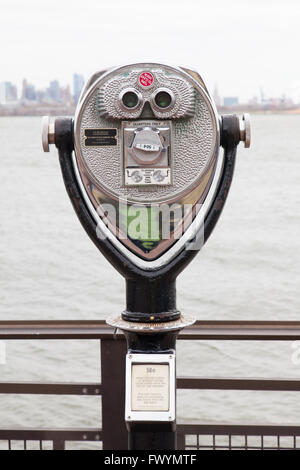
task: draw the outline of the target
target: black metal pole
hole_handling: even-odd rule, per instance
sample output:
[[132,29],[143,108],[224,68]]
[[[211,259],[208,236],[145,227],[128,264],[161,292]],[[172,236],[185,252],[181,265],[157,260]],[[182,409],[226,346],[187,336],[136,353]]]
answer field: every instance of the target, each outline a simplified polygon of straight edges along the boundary
[[137,281],[136,279],[126,279],[126,310],[122,314],[122,318],[127,321],[146,322],[162,322],[173,321],[179,319],[180,313],[176,308],[176,279],[170,279],[170,277],[163,277],[161,278],[151,280],[147,279]]
[[176,443],[176,433],[174,429],[172,429],[172,423],[136,423],[131,425],[129,431],[128,450],[176,450],[177,446]]

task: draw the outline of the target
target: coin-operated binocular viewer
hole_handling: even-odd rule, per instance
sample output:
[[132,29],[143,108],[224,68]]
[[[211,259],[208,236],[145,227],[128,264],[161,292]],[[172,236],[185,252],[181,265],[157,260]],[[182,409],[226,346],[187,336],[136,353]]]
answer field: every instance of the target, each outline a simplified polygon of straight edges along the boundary
[[78,218],[95,245],[126,280],[126,308],[120,316],[108,320],[109,324],[124,331],[127,341],[125,418],[129,432],[129,449],[176,449],[175,379],[175,344],[178,331],[194,322],[193,317],[181,314],[176,305],[176,278],[192,259],[209,237],[223,209],[232,182],[237,146],[242,140],[248,148],[250,144],[250,128],[247,114],[240,119],[235,115],[218,116],[213,101],[200,75],[193,70],[152,63],[142,63],[120,67],[94,74],[87,83],[80,97],[74,118],[60,117],[52,121],[46,116],[43,121],[43,149],[48,152],[50,143],[56,144],[65,185]]

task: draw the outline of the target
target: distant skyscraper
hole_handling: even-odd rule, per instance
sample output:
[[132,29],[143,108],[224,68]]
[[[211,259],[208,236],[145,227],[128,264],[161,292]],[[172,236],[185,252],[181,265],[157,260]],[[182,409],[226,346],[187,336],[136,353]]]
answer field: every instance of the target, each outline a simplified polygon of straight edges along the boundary
[[26,79],[23,79],[22,86],[22,92],[21,96],[22,100],[35,101],[36,99],[36,91],[34,85],[29,84]]
[[14,102],[18,101],[17,100],[17,89],[15,85],[14,85],[10,82],[1,82],[0,85],[0,104],[6,104]]
[[26,95],[26,99],[30,101],[35,101],[36,99],[36,93],[35,86],[30,84],[28,86],[27,84]]
[[66,105],[68,105],[72,104],[72,98],[69,84],[67,87],[61,88],[61,95],[62,103]]
[[76,105],[77,103],[82,89],[84,85],[84,79],[82,75],[75,73],[73,76],[73,83],[74,101]]
[[47,90],[47,95],[48,93],[49,98],[55,102],[61,102],[61,91],[60,87],[59,82],[58,80],[54,80],[50,82],[49,87]]
[[36,95],[36,99],[38,103],[48,102],[47,101],[48,96],[46,91],[44,90],[37,90]]
[[230,107],[237,106],[239,104],[239,100],[238,97],[224,97],[224,106],[226,107]]
[[27,81],[26,79],[23,79],[22,84],[22,90],[21,97],[22,101],[24,99],[26,99],[26,95]]

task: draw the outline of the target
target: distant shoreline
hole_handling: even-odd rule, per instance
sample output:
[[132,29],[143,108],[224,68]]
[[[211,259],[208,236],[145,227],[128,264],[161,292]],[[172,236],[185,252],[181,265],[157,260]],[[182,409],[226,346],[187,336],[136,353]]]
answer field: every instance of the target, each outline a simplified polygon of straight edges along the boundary
[[[0,106],[0,117],[19,117],[26,116],[30,117],[47,115],[52,116],[74,116],[76,107],[74,106],[38,106],[34,107],[32,106],[6,107]],[[264,109],[259,107],[257,108],[251,107],[247,105],[240,105],[237,107],[232,108],[218,107],[218,112],[221,114],[228,114],[233,113],[242,114],[247,111],[251,114],[264,114],[262,115],[274,114],[300,115],[300,108],[278,108]]]
[[34,106],[4,107],[0,107],[0,116],[4,117],[29,116],[42,116],[46,115],[53,116],[63,116],[74,115],[76,107],[72,106],[40,106],[32,107]]

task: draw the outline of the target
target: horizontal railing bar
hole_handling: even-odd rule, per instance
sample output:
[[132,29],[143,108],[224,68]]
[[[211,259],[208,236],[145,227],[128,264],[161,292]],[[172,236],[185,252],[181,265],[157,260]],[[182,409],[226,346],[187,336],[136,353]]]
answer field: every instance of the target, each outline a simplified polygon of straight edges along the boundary
[[43,394],[52,395],[90,395],[97,396],[101,395],[102,391],[102,385],[99,383],[48,383],[22,382],[10,382],[8,383],[0,382],[0,394],[38,394],[45,395]]
[[[277,391],[300,391],[300,379],[269,379],[247,378],[209,378],[187,377],[177,377],[177,389],[235,390]],[[25,382],[0,382],[0,394],[33,394],[66,395],[81,395],[98,396],[102,394],[102,385],[99,383],[50,383]]]
[[192,327],[188,327],[182,330],[179,339],[208,340],[284,340],[295,340],[300,339],[300,322],[294,321],[209,321],[197,321]]
[[[182,330],[179,335],[179,339],[190,340],[287,340],[293,340],[300,339],[300,322],[294,321],[197,321],[195,324]],[[0,321],[0,339],[4,340],[15,339],[110,339],[114,338],[124,340],[124,335],[107,325],[104,320],[96,321],[54,321]]]
[[246,436],[244,435],[253,436],[300,436],[300,426],[290,425],[278,425],[274,424],[270,425],[255,425],[225,424],[200,424],[195,423],[191,424],[177,424],[177,430],[178,434],[183,435],[231,435],[238,436],[236,435]]
[[[98,321],[73,321],[68,320],[66,321],[13,321],[9,322],[5,321],[0,321],[0,339],[6,340],[13,339],[94,339],[102,339],[114,337],[114,330],[106,324],[104,320]],[[123,339],[123,335],[119,333],[116,336]]]
[[[293,339],[300,339],[300,322],[292,321],[266,321],[197,321],[195,324],[184,329],[179,336],[180,339]],[[116,337],[120,339],[124,338],[120,331],[116,332],[102,320],[100,321],[46,321],[36,322],[32,321],[18,322],[0,322],[0,336],[13,333],[18,337],[24,334],[25,336],[29,335],[40,338],[52,338],[56,339],[57,334],[58,338],[83,339],[102,339]]]
[[82,428],[73,429],[29,429],[16,428],[12,429],[0,429],[0,440],[43,440],[81,441],[102,441],[102,430],[97,428],[90,428],[86,429]]
[[227,390],[241,390],[272,391],[300,391],[300,379],[269,379],[247,378],[207,378],[185,377],[177,377],[177,389],[184,389]]

